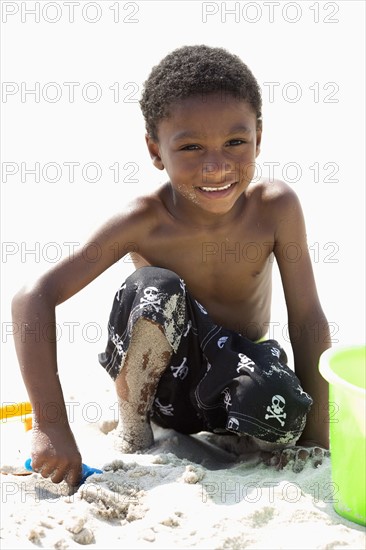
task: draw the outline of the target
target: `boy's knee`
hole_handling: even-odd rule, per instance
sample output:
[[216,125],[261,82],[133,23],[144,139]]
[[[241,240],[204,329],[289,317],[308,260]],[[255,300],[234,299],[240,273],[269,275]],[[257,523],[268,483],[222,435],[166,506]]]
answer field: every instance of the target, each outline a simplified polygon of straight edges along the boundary
[[177,273],[164,268],[150,266],[146,266],[138,269],[127,278],[125,282],[126,286],[132,286],[136,291],[141,290],[149,297],[153,298],[155,292],[165,292],[169,294],[184,294],[184,283]]

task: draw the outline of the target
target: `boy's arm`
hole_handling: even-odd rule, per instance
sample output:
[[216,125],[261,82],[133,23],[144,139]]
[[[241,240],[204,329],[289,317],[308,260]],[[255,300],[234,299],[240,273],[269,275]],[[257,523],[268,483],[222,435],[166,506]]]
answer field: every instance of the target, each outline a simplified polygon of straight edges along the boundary
[[280,192],[275,202],[277,222],[274,251],[280,272],[286,301],[288,316],[288,327],[294,356],[295,370],[303,388],[313,399],[313,404],[307,419],[306,426],[298,444],[306,444],[319,445],[327,449],[329,448],[329,421],[328,384],[320,374],[318,368],[319,359],[322,352],[331,347],[331,342],[328,324],[320,304],[316,288],[311,261],[307,245],[305,224],[301,206],[299,200],[294,191],[282,182],[278,182]]
[[[72,485],[76,485],[81,478],[81,457],[69,425],[57,367],[55,323],[55,308],[86,286],[121,257],[129,252],[127,243],[136,244],[136,224],[132,215],[116,216],[95,233],[88,242],[91,247],[89,255],[85,245],[76,252],[72,258],[66,258],[55,266],[31,286],[20,290],[13,299],[12,304],[13,321],[21,328],[14,336],[16,350],[22,374],[34,412],[34,422],[32,452],[32,468],[57,483],[65,479]],[[96,249],[100,252],[98,261],[91,261],[87,258],[94,258]]]

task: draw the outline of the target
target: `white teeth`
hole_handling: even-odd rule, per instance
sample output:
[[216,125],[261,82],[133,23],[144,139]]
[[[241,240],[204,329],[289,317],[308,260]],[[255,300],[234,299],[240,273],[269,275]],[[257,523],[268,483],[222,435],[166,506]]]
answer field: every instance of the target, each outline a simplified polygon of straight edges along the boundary
[[228,185],[220,187],[214,187],[216,188],[210,187],[201,187],[199,188],[205,191],[213,192],[225,190],[229,188],[233,184],[228,184]]

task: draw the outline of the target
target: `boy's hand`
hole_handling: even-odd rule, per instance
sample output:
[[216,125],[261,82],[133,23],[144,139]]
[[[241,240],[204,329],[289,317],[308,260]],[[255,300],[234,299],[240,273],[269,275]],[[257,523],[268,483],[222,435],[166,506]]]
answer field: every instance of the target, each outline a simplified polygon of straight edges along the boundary
[[293,462],[292,466],[292,470],[297,473],[301,472],[307,462],[310,462],[315,468],[323,463],[323,459],[330,456],[330,451],[317,445],[316,442],[310,441],[304,441],[295,446],[288,447],[284,449],[272,452],[270,457],[267,452],[265,457],[262,453],[265,465],[274,466],[276,470],[281,470],[291,462]]
[[33,429],[31,458],[32,458],[32,470],[39,473],[45,478],[49,478],[54,483],[59,483],[64,480],[71,486],[77,486],[81,479],[81,455],[79,451],[73,435],[68,425],[60,429],[60,425],[50,424],[40,426],[35,426]]

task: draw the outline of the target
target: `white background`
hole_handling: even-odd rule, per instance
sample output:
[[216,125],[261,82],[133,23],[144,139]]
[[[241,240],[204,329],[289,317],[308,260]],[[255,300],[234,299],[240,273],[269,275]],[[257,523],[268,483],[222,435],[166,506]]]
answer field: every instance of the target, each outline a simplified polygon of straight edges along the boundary
[[[264,136],[259,165],[276,161],[275,176],[289,181],[300,197],[306,218],[308,238],[321,304],[332,327],[334,344],[363,343],[365,334],[364,257],[365,244],[364,103],[364,3],[360,1],[316,2],[231,2],[161,1],[119,2],[119,22],[113,21],[117,1],[81,2],[75,5],[74,23],[70,23],[70,10],[62,2],[39,2],[40,21],[25,10],[35,9],[36,2],[2,2],[1,75],[3,90],[1,108],[2,114],[1,269],[1,379],[2,401],[17,401],[27,396],[20,375],[11,334],[10,299],[22,285],[50,267],[57,252],[68,253],[66,242],[83,243],[95,228],[117,210],[121,210],[132,196],[146,193],[164,181],[166,176],[151,165],[144,140],[144,125],[138,102],[126,102],[131,91],[135,100],[140,97],[140,90],[152,67],[174,48],[187,44],[204,44],[223,47],[240,56],[252,70],[263,90]],[[85,289],[56,310],[60,331],[58,358],[61,377],[69,394],[96,401],[101,384],[112,384],[97,362],[97,355],[106,344],[106,326],[114,292],[132,268],[130,263],[120,261]],[[286,329],[286,311],[279,279],[275,271],[272,323],[276,323],[273,334],[290,352]],[[29,169],[37,162],[43,167],[50,162],[59,164],[63,171],[59,183],[47,181],[42,177],[38,184],[30,173],[21,182],[21,162]],[[98,164],[103,172],[98,182],[87,182],[80,169],[89,162]],[[95,90],[87,85],[91,82],[97,82],[103,95],[96,103],[82,97],[82,89],[93,100]],[[65,162],[78,162],[74,182],[70,182]],[[15,163],[19,173],[4,178],[5,163]],[[115,184],[110,166],[119,162],[122,180]],[[21,97],[21,89],[33,89],[40,86],[40,99],[37,103],[32,93]],[[133,182],[124,181],[130,172],[125,163],[133,163],[138,169]],[[57,83],[62,92],[60,99],[51,103],[56,88],[47,87],[50,82]],[[63,82],[76,82],[74,103],[69,101],[69,88]],[[120,89],[119,101],[115,103],[111,86],[118,81]],[[288,162],[301,168],[301,178],[294,169],[284,170]],[[271,99],[267,83],[278,83]],[[315,181],[314,168],[316,162],[319,167],[319,181]],[[3,94],[12,87],[20,90],[12,95]],[[79,323],[72,336],[70,323]],[[56,18],[58,13],[60,20],[52,24],[46,20]],[[269,3],[275,12],[272,23]],[[47,177],[52,178],[56,174],[50,170]],[[236,7],[236,15],[227,13]],[[91,169],[87,177],[95,177]]]

